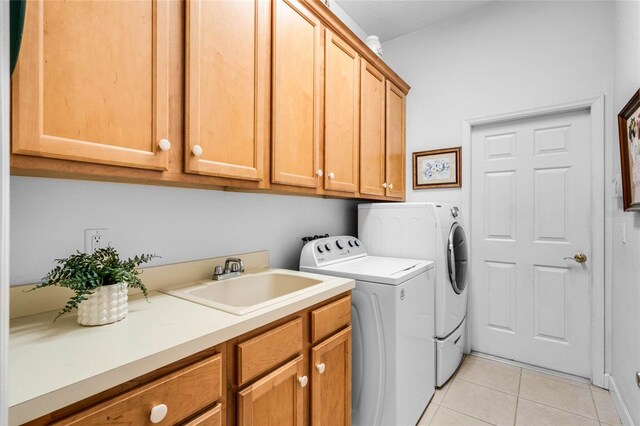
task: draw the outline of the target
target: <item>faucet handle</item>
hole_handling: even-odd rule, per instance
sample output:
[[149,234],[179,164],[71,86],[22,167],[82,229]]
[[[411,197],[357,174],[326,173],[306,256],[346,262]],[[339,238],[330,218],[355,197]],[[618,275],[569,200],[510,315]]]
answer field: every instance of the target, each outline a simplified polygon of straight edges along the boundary
[[239,258],[227,258],[225,262],[225,269],[229,268],[231,271],[236,272],[245,272],[245,269],[243,261]]
[[223,267],[219,265],[214,267],[214,275],[219,275],[223,274]]

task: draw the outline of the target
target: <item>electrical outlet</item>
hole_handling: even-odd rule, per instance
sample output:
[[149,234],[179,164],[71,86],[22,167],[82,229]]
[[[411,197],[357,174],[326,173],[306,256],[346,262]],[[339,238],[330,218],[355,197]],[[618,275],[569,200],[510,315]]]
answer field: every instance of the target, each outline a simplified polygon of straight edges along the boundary
[[87,229],[84,231],[85,235],[85,245],[84,247],[85,253],[94,253],[97,249],[104,248],[112,244],[111,233],[109,229],[105,228],[99,228],[97,229]]

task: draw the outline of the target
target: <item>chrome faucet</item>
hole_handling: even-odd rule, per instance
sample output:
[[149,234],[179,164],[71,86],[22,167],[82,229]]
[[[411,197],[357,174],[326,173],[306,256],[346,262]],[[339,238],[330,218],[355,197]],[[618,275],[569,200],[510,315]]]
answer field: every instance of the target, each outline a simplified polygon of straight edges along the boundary
[[215,266],[212,278],[214,280],[222,280],[233,277],[238,276],[245,271],[244,262],[239,258],[227,258],[225,262],[224,266]]

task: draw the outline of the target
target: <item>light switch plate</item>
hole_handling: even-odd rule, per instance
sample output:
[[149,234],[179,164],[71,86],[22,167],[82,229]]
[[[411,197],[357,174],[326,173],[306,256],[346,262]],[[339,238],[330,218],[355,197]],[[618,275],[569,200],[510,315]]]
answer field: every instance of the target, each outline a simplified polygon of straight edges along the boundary
[[616,174],[616,175],[613,181],[614,198],[623,198],[622,179],[621,174]]

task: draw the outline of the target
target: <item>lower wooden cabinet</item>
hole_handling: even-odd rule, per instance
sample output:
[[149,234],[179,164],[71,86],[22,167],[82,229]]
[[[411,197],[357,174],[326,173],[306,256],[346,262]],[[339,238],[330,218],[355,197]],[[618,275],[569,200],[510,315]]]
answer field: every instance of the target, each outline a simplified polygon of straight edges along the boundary
[[312,396],[311,407],[311,423],[315,426],[330,426],[351,425],[351,326],[335,334],[324,342],[317,345],[311,349],[311,392]]
[[308,377],[304,373],[304,357],[300,355],[294,359],[238,393],[238,424],[242,426],[270,425],[293,426],[302,425],[304,417],[303,404],[304,393],[302,389],[308,385]]
[[298,426],[307,425],[348,426],[351,422],[351,294],[347,292],[164,367],[27,423],[31,425],[140,425],[225,426],[242,425]]

